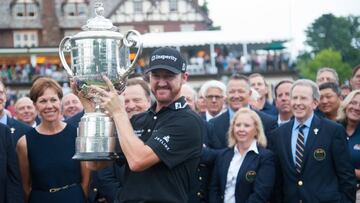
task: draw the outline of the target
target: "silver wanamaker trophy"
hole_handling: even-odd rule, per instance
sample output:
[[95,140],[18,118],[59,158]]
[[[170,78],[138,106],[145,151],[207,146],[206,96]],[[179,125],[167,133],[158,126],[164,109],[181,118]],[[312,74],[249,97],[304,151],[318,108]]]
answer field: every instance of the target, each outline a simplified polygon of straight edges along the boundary
[[[130,30],[123,36],[110,20],[105,18],[103,14],[104,9],[101,1],[95,2],[95,17],[88,20],[87,24],[82,27],[82,31],[72,36],[67,36],[62,39],[59,46],[59,53],[60,59],[67,73],[74,81],[78,90],[86,97],[92,100],[95,105],[95,112],[86,113],[80,120],[76,142],[76,152],[72,159],[83,160],[110,160],[118,158],[118,154],[120,149],[113,121],[99,106],[100,99],[96,95],[90,94],[89,85],[96,85],[103,88],[108,88],[102,77],[104,75],[110,79],[116,90],[120,92],[124,91],[129,74],[134,70],[137,60],[142,51],[142,43],[140,40],[140,34],[134,30]],[[130,48],[137,48],[137,52],[132,63],[130,63]],[[67,63],[64,56],[64,52],[71,52],[71,68]]]

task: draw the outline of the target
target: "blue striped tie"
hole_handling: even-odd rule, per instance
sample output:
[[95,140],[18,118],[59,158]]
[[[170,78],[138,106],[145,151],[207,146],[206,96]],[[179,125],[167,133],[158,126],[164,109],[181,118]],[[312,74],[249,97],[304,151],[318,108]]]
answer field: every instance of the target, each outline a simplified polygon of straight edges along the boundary
[[299,173],[301,173],[301,168],[303,165],[304,158],[305,140],[303,131],[306,126],[304,125],[299,125],[298,129],[299,129],[296,145],[295,159],[295,163],[296,171]]

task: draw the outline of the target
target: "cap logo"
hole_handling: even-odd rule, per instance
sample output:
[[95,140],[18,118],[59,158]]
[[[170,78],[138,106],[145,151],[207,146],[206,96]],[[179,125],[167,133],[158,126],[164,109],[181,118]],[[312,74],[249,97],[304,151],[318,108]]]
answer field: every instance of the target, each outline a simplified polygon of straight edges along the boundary
[[177,61],[177,58],[175,56],[169,55],[154,55],[151,57],[151,61],[158,60],[171,60],[175,62]]
[[186,64],[184,62],[182,65],[182,71],[186,71]]

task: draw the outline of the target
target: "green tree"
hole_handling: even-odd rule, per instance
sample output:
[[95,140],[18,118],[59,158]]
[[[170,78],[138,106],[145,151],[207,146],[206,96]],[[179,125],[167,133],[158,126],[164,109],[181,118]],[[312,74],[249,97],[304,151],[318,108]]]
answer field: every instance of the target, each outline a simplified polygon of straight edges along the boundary
[[306,42],[312,48],[314,53],[318,53],[324,49],[331,49],[340,51],[343,61],[349,63],[353,68],[360,60],[360,41],[359,16],[337,17],[331,14],[325,14],[320,17],[313,23],[309,26],[305,32],[307,37]]
[[300,74],[302,77],[310,79],[315,81],[316,77],[316,74],[319,69],[325,67],[330,67],[336,70],[339,76],[339,79],[341,83],[342,83],[347,80],[351,77],[352,70],[351,66],[346,63],[342,62],[342,57],[339,51],[335,51],[331,49],[325,49],[316,54],[314,58],[309,60],[300,60],[297,67],[299,68]]

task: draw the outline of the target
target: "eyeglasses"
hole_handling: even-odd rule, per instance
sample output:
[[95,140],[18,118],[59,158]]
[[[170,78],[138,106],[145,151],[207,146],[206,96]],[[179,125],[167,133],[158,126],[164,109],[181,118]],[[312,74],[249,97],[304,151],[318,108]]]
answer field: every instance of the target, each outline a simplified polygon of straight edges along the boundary
[[212,99],[219,100],[223,98],[223,96],[221,95],[206,95],[205,98],[209,100],[214,100]]

